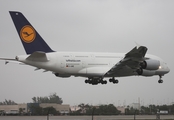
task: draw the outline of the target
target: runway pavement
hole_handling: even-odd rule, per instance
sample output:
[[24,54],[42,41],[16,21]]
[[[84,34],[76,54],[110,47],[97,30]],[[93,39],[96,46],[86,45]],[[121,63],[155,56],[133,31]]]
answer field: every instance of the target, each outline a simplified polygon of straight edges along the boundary
[[[0,120],[47,120],[47,116],[0,116]],[[94,116],[93,120],[134,120],[134,116],[132,115],[120,115],[116,116]],[[49,116],[49,120],[92,120],[92,116]],[[137,115],[136,118],[136,120],[156,120],[156,116],[154,115]],[[160,118],[162,120],[174,120],[174,115],[161,115]]]

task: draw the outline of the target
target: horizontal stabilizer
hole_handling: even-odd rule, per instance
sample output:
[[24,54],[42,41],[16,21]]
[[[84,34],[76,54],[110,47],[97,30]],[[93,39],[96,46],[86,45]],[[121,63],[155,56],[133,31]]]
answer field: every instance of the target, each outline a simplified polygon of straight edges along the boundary
[[7,61],[6,59],[5,64],[5,65],[9,63],[18,64],[22,65],[26,65],[27,64],[17,61]]
[[24,65],[26,64],[20,62],[15,59],[7,58],[0,58],[0,60],[5,60],[5,65],[9,63],[12,63]]
[[0,58],[0,60],[6,60],[9,61],[7,60],[12,61],[18,61],[16,59],[6,58]]
[[32,61],[45,62],[49,61],[47,57],[45,52],[41,52],[37,51],[33,53],[28,57],[25,59]]

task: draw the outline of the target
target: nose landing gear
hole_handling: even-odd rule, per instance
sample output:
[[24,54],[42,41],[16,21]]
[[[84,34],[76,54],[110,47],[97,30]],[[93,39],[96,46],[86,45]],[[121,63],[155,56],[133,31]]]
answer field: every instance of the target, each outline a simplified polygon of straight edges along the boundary
[[163,76],[159,75],[160,79],[159,78],[158,83],[163,83],[163,80],[161,79],[162,77]]

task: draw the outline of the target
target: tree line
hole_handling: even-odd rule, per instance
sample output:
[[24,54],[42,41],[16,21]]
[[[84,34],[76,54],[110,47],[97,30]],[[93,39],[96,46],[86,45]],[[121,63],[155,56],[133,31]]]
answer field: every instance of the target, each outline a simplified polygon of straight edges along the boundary
[[5,99],[5,101],[1,102],[0,101],[0,105],[17,105],[17,103],[13,102],[15,101]]
[[174,104],[172,105],[156,105],[142,106],[141,105],[140,110],[132,108],[134,107],[127,106],[125,109],[125,113],[121,113],[121,111],[120,111],[112,104],[104,105],[94,106],[86,104],[82,104],[84,103],[77,105],[79,106],[77,107],[81,109],[79,109],[76,111],[71,111],[70,115],[91,115],[93,113],[95,115],[117,115],[121,114],[128,115],[135,115],[133,114],[140,115],[153,115],[158,113],[156,112],[163,111],[168,111],[168,114],[174,114]]
[[48,96],[42,97],[33,97],[32,99],[34,104],[35,103],[53,103],[62,104],[63,102],[62,98],[61,98],[55,93],[52,94]]
[[33,105],[31,102],[29,108],[31,114],[34,115],[45,115],[49,114],[60,115],[60,112],[59,111],[55,111],[57,110],[53,107],[49,107],[43,108],[38,105],[41,103],[51,103],[62,104],[63,102],[62,98],[61,98],[55,93],[51,94],[49,96],[41,97],[34,97],[32,98],[33,102]]
[[[32,113],[32,115],[44,115],[48,114],[48,111],[51,114],[58,115],[60,114],[58,110],[57,112],[56,109],[52,107],[42,108],[38,105],[41,103],[53,103],[62,104],[63,102],[62,98],[61,98],[55,93],[53,93],[48,96],[42,97],[37,96],[32,98],[33,102],[34,103],[30,103],[30,106],[28,106],[30,110],[30,113]],[[95,115],[117,115],[121,114],[121,111],[120,111],[112,104],[95,106],[87,104],[82,103],[78,105],[79,110],[73,111],[70,110],[70,115],[91,115],[92,113]],[[138,115],[148,115],[155,114],[161,110],[166,111],[168,111],[168,114],[174,114],[174,104],[172,105],[156,105],[152,104],[154,105],[145,106],[141,106],[139,110],[129,106],[125,107],[125,115],[132,115],[136,113]],[[17,103],[12,100],[9,100],[5,99],[5,101],[0,102],[0,105],[17,105]],[[21,108],[19,111],[22,115],[23,111]]]
[[90,114],[99,115],[116,115],[120,114],[120,111],[118,110],[117,109],[113,104],[105,105],[94,106],[87,104],[82,104],[84,103],[80,104],[79,103],[78,107],[81,108],[76,111],[71,111],[70,115],[92,115]]
[[[51,94],[49,96],[41,97],[42,96],[38,97],[40,96],[34,97],[32,99],[34,104],[35,103],[53,103],[62,104],[63,102],[62,98],[61,98],[55,93]],[[5,99],[4,101],[0,102],[0,105],[17,105],[17,103],[12,100],[9,100]]]
[[128,106],[127,107],[125,110],[125,115],[131,115],[135,114],[136,111],[136,114],[141,115],[149,115],[158,114],[156,113],[162,110],[163,111],[168,111],[168,114],[174,114],[174,104],[172,105],[156,105],[152,104],[148,106],[141,106],[140,110],[138,110]]
[[[51,94],[49,96],[41,97],[42,96],[38,97],[40,96],[34,97],[32,98],[33,102],[34,103],[29,103],[27,104],[29,112],[28,110],[28,113],[24,113],[24,110],[21,108],[19,108],[19,113],[17,114],[22,115],[44,115],[51,114],[58,115],[61,113],[58,111],[56,111],[56,109],[52,107],[43,108],[38,105],[41,103],[51,103],[62,104],[63,102],[62,98],[61,98],[55,93]],[[5,98],[5,101],[1,102],[0,101],[0,105],[17,105],[17,103],[15,103],[15,102],[11,100],[6,100]],[[0,111],[1,116],[3,113],[4,115],[7,114],[3,112],[5,111]]]

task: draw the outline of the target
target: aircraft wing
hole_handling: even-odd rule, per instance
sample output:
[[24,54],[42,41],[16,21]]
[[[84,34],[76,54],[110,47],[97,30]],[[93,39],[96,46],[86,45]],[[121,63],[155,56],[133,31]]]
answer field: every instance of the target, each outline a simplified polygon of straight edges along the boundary
[[144,46],[140,46],[138,47],[134,47],[131,51],[126,54],[125,53],[125,57],[113,66],[104,76],[104,77],[111,76],[119,76],[117,77],[122,76],[133,75],[134,71],[135,73],[137,69],[140,68],[140,62],[141,62],[145,59],[144,57],[147,51],[147,48]]

